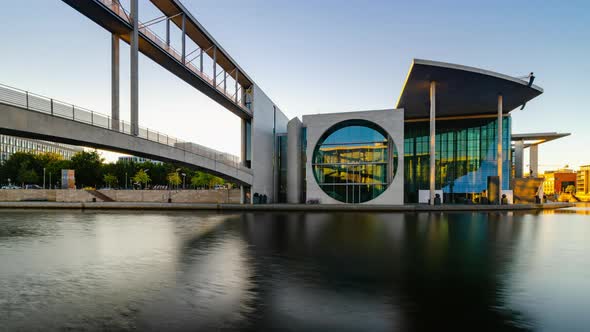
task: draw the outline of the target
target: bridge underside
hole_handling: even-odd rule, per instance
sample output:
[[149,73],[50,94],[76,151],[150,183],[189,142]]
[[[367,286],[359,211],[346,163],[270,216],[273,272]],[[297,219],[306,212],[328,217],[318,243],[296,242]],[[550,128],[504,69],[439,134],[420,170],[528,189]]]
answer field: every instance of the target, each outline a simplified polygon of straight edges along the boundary
[[0,133],[14,136],[44,140],[67,144],[78,145],[101,149],[184,165],[205,171],[230,181],[249,186],[252,182],[252,172],[248,169],[233,167],[217,161],[182,149],[107,129],[43,113],[29,111],[20,107],[0,103],[0,111],[2,115],[0,123]]

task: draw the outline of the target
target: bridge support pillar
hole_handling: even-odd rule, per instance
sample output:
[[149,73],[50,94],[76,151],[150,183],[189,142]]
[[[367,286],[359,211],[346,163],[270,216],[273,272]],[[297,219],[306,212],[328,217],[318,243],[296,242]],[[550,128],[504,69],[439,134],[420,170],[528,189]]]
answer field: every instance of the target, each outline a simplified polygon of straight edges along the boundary
[[139,39],[138,30],[139,29],[138,22],[138,0],[131,0],[131,17],[133,28],[130,41],[130,112],[131,134],[136,136],[139,134],[138,115],[138,37]]
[[119,36],[115,34],[112,34],[112,49],[111,53],[112,57],[111,68],[111,89],[112,87],[111,94],[112,103],[111,116],[111,129],[119,132],[120,112],[120,103],[119,105],[120,97],[120,89],[119,85],[120,81],[120,67],[119,65],[120,61]]

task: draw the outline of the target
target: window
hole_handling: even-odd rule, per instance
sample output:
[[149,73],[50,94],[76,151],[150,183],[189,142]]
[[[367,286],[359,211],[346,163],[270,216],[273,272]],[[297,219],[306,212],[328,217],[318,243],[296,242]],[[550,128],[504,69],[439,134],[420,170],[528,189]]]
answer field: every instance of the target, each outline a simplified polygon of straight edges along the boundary
[[347,203],[360,203],[372,200],[386,190],[394,175],[397,167],[397,152],[391,139],[384,130],[375,124],[364,120],[351,120],[339,123],[328,130],[320,139],[314,151],[312,158],[312,167],[315,178],[322,190],[331,197],[339,201]]

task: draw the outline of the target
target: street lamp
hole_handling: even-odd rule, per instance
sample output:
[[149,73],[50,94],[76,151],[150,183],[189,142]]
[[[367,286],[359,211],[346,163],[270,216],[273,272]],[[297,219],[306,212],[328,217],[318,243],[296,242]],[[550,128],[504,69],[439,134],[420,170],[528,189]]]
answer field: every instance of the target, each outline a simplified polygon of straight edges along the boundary
[[43,189],[45,189],[46,185],[45,179],[46,177],[46,169],[44,166],[43,171]]
[[186,173],[182,173],[181,175],[183,176],[183,190],[185,190],[186,177]]

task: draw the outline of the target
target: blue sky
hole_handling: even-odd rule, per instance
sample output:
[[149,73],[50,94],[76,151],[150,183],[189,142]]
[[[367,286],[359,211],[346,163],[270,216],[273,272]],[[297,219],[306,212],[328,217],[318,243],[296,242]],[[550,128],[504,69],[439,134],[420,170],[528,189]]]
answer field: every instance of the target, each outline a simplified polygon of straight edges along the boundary
[[[573,133],[571,137],[543,145],[540,150],[541,169],[590,164],[590,112],[586,96],[590,86],[587,80],[590,75],[590,1],[500,1],[486,2],[464,1],[364,1],[356,0],[244,1],[184,0],[183,3],[289,117],[306,114],[390,108],[394,107],[412,58],[422,58],[475,66],[514,76],[535,72],[537,84],[545,89],[545,93],[527,105],[526,110],[513,112],[513,133],[556,131]],[[59,0],[22,0],[7,2],[0,13],[3,44],[0,62],[1,83],[63,100],[103,113],[110,113],[110,34]],[[239,119],[145,57],[140,56],[140,124],[227,152],[239,154]],[[129,69],[128,46],[123,43],[121,49],[121,93],[122,117],[128,119]],[[160,16],[148,0],[140,0],[140,20],[145,21]],[[179,32],[173,32],[173,44],[180,45]],[[164,24],[160,23],[153,29],[163,33]]]

